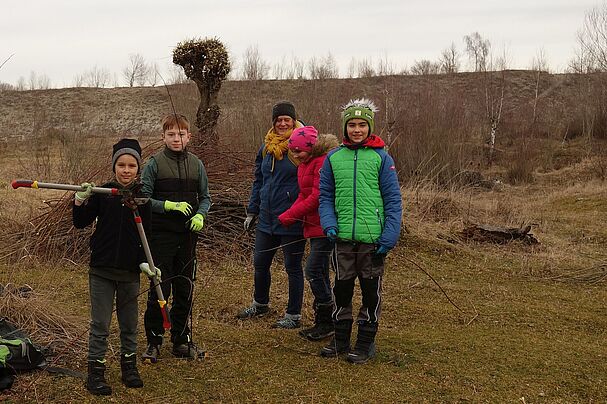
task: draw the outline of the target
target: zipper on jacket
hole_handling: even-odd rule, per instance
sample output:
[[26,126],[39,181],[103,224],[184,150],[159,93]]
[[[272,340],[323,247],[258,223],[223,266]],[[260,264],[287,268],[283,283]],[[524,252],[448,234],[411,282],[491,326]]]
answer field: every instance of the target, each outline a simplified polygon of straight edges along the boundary
[[[273,235],[273,216],[271,207],[272,193],[272,188],[274,180],[274,169],[275,159],[273,155],[271,153],[271,166],[270,170],[271,178],[269,185],[268,194],[268,210],[267,215],[268,215],[270,230],[270,234]],[[261,205],[259,208],[261,214]],[[263,177],[263,172],[262,175]]]
[[358,149],[354,149],[354,157],[353,180],[353,213],[352,236],[352,241],[356,240],[355,239],[355,232],[357,216],[356,214],[357,210],[356,186],[357,168],[357,157]]
[[120,212],[120,218],[118,236],[118,243],[117,245],[115,258],[114,265],[116,268],[120,268],[118,262],[120,254],[121,242],[122,231],[123,223],[123,217],[124,211],[122,208],[122,203],[120,203],[120,208],[119,206]]
[[381,231],[383,231],[383,225],[379,211],[378,207],[377,209],[376,207],[376,213],[378,221],[378,222],[380,226]]

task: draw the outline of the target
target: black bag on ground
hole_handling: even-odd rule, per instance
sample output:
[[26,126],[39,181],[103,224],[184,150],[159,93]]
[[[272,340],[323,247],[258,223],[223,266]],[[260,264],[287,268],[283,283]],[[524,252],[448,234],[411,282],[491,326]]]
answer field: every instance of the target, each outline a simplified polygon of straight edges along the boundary
[[0,390],[10,388],[14,380],[13,375],[18,372],[32,370],[41,368],[46,365],[45,358],[40,349],[34,345],[26,335],[14,325],[2,317],[0,320]]

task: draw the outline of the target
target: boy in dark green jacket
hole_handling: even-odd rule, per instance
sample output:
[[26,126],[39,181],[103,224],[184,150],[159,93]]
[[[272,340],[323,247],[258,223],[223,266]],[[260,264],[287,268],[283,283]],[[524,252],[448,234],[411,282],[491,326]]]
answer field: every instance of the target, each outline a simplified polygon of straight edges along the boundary
[[[186,116],[172,114],[165,117],[162,122],[164,149],[150,158],[143,171],[142,178],[143,185],[142,192],[145,196],[151,198],[152,208],[152,224],[153,232],[150,242],[155,264],[162,270],[163,280],[161,287],[166,300],[173,293],[170,315],[172,324],[171,332],[172,352],[174,356],[194,359],[199,357],[201,353],[192,341],[188,319],[191,315],[193,290],[196,272],[196,252],[197,234],[203,227],[205,219],[211,204],[206,171],[202,162],[194,155],[187,151],[186,147],[191,138],[190,126]],[[142,357],[144,361],[156,363],[164,335],[162,316],[157,300],[155,288],[149,289],[147,308],[144,318],[148,346]]]
[[[334,340],[320,352],[322,356],[332,357],[346,352],[348,361],[355,363],[365,363],[375,355],[375,341],[381,309],[381,296],[385,254],[397,243],[400,232],[402,205],[400,189],[393,159],[384,149],[385,144],[379,136],[373,134],[375,105],[367,99],[358,99],[346,104],[342,113],[344,133],[343,145],[329,153],[321,169],[319,211],[322,228],[327,237],[335,241],[335,280],[333,290],[336,308],[332,315],[335,327]],[[350,337],[353,323],[352,302],[355,280],[358,276],[363,303],[358,314],[358,336],[354,350],[350,352]]]

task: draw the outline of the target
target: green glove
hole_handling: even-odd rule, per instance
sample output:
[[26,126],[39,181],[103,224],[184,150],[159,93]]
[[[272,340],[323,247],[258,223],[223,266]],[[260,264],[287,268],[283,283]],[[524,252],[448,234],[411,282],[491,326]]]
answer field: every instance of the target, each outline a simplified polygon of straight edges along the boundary
[[161,276],[161,272],[160,268],[156,267],[155,270],[151,269],[148,263],[140,263],[139,266],[140,270],[144,273],[149,277],[151,278],[157,276],[160,281]]
[[94,185],[96,184],[92,183],[85,182],[80,185],[84,189],[75,193],[75,199],[79,201],[79,202],[83,202],[87,200],[92,194],[92,188],[96,186]]
[[185,215],[185,216],[189,216],[192,212],[192,208],[190,204],[186,202],[174,202],[167,200],[164,203],[164,210],[168,212],[169,211],[178,211]]
[[204,222],[204,216],[199,213],[195,215],[190,219],[190,230],[195,232],[199,232],[203,228]]

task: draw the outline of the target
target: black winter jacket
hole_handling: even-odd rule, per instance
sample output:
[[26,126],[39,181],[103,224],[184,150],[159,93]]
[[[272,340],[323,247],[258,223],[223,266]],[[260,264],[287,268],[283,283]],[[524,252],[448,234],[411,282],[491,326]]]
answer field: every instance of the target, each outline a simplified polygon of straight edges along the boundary
[[[90,267],[99,269],[103,268],[134,273],[139,273],[139,263],[147,262],[131,209],[122,205],[122,196],[116,196],[100,194],[93,194],[82,206],[73,205],[73,223],[76,228],[85,228],[97,219],[96,228],[89,242],[91,251]],[[139,206],[139,211],[145,231],[149,238],[151,222],[151,205],[149,200],[146,204]],[[101,186],[107,188],[123,188],[119,183],[110,182]]]

